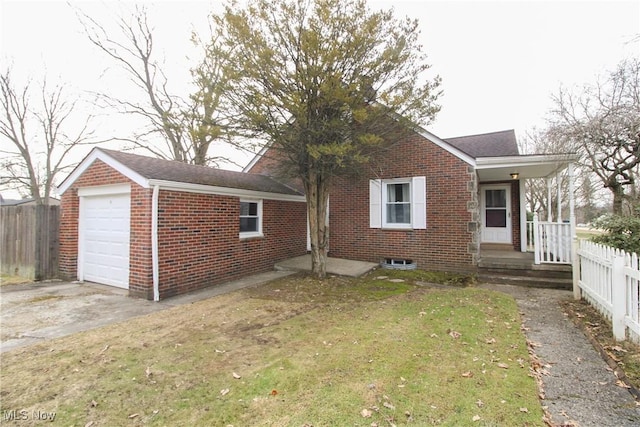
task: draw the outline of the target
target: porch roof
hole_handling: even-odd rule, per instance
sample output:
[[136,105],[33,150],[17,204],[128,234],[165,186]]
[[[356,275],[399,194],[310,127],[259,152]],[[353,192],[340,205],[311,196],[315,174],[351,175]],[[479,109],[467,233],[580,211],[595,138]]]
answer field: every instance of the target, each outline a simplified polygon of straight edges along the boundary
[[518,179],[543,178],[550,176],[564,169],[571,163],[576,162],[577,158],[576,154],[572,153],[565,154],[541,154],[512,156],[492,157],[482,157],[476,158],[476,168],[480,182],[493,181],[502,181],[512,179],[511,173],[518,173]]

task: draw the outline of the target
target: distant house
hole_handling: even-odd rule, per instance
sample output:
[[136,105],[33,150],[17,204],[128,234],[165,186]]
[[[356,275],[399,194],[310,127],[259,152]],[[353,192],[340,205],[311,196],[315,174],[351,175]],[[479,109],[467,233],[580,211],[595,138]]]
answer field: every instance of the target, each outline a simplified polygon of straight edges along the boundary
[[[273,268],[275,262],[307,253],[308,241],[305,197],[295,185],[284,185],[274,175],[277,166],[267,147],[241,172],[232,172],[97,148],[91,152],[58,188],[61,195],[60,271],[67,277],[127,288],[130,295],[157,300]],[[524,199],[524,179],[554,176],[573,162],[573,155],[519,155],[513,130],[443,140],[418,127],[373,162],[368,175],[335,181],[330,193],[330,256],[377,262],[410,262],[422,269],[452,271],[476,271],[482,250],[526,251],[532,243]],[[547,259],[565,250],[567,227],[548,218],[549,227],[538,240],[538,245],[554,241],[557,246],[547,254]]]

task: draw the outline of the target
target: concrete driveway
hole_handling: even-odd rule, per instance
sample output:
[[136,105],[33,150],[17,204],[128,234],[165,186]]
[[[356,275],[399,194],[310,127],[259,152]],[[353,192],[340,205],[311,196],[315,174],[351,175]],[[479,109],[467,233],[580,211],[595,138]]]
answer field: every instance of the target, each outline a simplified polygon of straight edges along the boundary
[[246,278],[157,302],[128,297],[126,290],[113,287],[89,283],[69,282],[50,282],[0,286],[0,353],[6,351],[50,339],[64,336],[159,311],[175,306],[190,303],[246,287],[258,285],[293,273],[286,271],[273,271],[246,277]]

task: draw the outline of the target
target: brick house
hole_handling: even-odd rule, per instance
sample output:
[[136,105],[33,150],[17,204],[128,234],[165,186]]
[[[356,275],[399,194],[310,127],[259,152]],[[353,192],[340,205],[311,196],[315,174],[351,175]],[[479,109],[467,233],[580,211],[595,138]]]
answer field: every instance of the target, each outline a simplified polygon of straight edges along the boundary
[[246,275],[273,269],[274,262],[306,253],[306,206],[303,194],[266,176],[220,170],[103,149],[95,148],[61,184],[60,271],[64,277],[101,283],[128,289],[131,296],[157,300],[220,283]]
[[[572,155],[520,155],[513,130],[443,140],[423,129],[417,127],[370,162],[367,171],[360,176],[338,179],[331,188],[329,202],[329,255],[333,257],[375,262],[411,262],[421,269],[462,272],[475,272],[483,249],[526,252],[532,244],[532,223],[527,224],[524,190],[525,178],[554,177],[574,160]],[[248,173],[277,176],[277,149],[266,148],[243,170]],[[571,225],[563,222],[560,213],[556,222],[564,224],[548,232],[560,230],[567,235],[558,240],[566,245]]]
[[[278,261],[306,254],[309,248],[305,197],[295,182],[285,185],[278,177],[277,149],[265,148],[239,173],[95,148],[59,186],[61,197],[60,270],[64,277],[127,288],[131,296],[157,300],[271,269]],[[574,155],[519,155],[513,130],[443,140],[423,129],[417,127],[370,163],[366,174],[334,181],[329,198],[330,257],[376,262],[407,262],[426,270],[475,272],[485,249],[524,253],[535,244],[536,262],[568,261],[567,243],[574,231],[573,202],[570,198],[569,221],[565,221],[558,205],[555,223],[551,219],[533,224],[526,218],[524,179],[542,177],[560,179],[559,171],[571,167]]]

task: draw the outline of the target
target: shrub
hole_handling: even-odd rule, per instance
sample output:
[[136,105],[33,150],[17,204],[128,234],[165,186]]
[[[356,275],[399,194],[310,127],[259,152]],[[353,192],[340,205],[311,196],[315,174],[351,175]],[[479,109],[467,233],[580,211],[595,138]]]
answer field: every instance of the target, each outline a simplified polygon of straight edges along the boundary
[[605,231],[603,235],[595,236],[590,240],[595,242],[605,244],[629,252],[634,252],[640,254],[640,205],[636,205],[632,210],[631,215],[619,215],[609,214],[601,216],[592,223],[594,227]]

